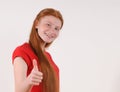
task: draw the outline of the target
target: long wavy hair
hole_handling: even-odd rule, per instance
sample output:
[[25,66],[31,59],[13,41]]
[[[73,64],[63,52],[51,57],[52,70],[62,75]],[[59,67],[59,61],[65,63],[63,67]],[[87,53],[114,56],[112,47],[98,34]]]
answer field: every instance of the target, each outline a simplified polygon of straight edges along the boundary
[[[55,71],[49,62],[49,61],[46,56],[44,52],[43,50],[42,52],[41,44],[45,42],[40,38],[36,29],[36,22],[41,20],[41,18],[45,17],[43,16],[47,16],[51,15],[59,19],[60,19],[60,20],[62,24],[61,25],[61,29],[63,25],[63,18],[60,12],[59,11],[52,8],[46,8],[44,9],[43,10],[39,12],[34,21],[33,24],[30,35],[29,40],[29,42],[30,44],[33,49],[33,50],[38,57],[40,66],[40,69],[43,73],[43,81],[42,79],[43,87],[43,92],[59,92],[59,81],[58,79]],[[50,46],[52,42],[51,43],[47,43],[45,46],[45,48],[46,48]]]

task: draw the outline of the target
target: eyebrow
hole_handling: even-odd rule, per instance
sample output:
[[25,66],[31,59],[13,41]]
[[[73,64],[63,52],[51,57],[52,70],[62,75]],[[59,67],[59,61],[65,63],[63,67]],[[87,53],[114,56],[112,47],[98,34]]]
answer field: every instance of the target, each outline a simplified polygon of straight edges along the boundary
[[[44,21],[47,22],[53,25],[54,25],[53,23],[48,20]],[[56,25],[55,26],[60,29],[61,27]]]

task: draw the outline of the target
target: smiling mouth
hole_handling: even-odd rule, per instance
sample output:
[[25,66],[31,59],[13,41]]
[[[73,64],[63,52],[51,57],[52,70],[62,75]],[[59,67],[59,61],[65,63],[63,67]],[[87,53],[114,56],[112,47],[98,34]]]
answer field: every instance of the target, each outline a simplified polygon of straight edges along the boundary
[[50,37],[48,34],[44,34],[46,35],[48,39],[51,39],[51,35]]
[[45,34],[49,39],[53,39],[55,37],[48,35],[46,32]]

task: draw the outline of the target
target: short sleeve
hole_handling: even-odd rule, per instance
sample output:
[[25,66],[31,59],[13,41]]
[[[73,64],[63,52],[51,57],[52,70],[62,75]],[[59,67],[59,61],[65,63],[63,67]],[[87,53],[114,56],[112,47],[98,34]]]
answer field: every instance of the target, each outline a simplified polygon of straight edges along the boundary
[[31,62],[30,63],[30,59],[26,52],[24,51],[25,50],[20,47],[17,47],[14,51],[12,55],[12,63],[14,63],[14,59],[17,57],[19,57],[23,58],[28,66],[30,66]]

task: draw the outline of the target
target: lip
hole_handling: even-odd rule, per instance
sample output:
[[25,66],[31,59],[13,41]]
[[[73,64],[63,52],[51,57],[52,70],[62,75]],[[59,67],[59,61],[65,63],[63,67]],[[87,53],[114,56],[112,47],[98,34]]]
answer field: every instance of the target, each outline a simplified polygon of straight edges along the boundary
[[51,36],[46,33],[44,34],[50,39],[55,38]]

